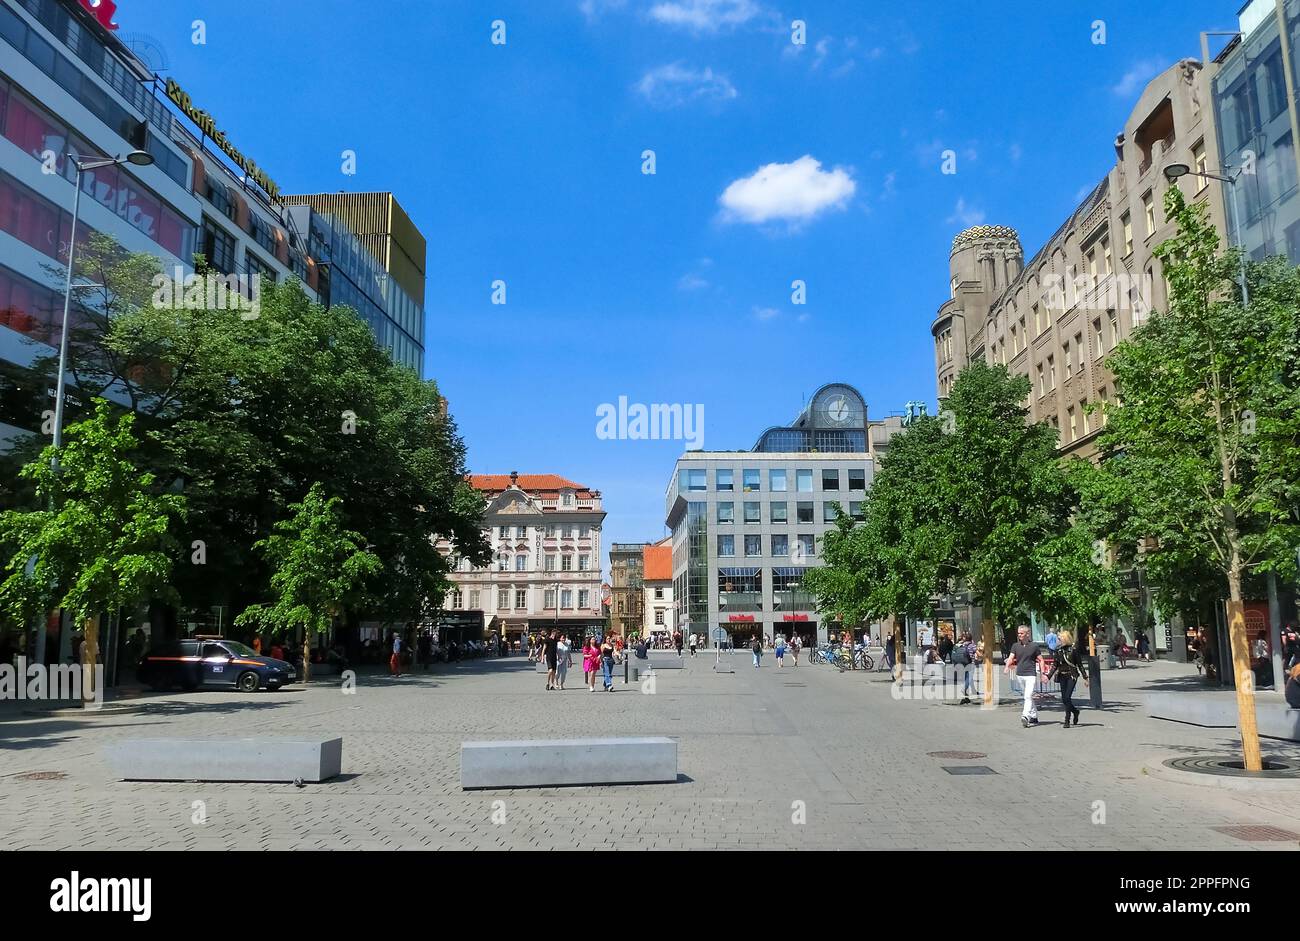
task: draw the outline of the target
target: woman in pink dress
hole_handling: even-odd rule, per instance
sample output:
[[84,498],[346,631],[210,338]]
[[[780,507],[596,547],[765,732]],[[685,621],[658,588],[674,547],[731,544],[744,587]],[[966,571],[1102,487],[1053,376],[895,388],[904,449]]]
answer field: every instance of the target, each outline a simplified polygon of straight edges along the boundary
[[585,681],[590,691],[594,691],[595,674],[598,668],[599,649],[592,637],[588,637],[583,648],[583,666]]

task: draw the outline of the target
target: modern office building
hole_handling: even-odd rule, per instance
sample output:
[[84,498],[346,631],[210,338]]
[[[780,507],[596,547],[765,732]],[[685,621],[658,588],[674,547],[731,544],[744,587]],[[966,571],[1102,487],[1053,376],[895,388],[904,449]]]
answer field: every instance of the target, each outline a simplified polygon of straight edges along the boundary
[[[557,628],[579,638],[603,630],[601,566],[601,531],[605,516],[599,491],[553,474],[512,474],[470,475],[469,482],[487,499],[484,532],[493,548],[493,559],[487,567],[475,568],[464,558],[455,560],[450,577],[453,585],[443,603],[445,613],[472,612],[479,616],[483,636],[493,632],[513,643],[525,633],[538,633]],[[439,542],[439,551],[454,555],[456,548],[445,540]]]
[[[90,159],[123,155],[140,146],[155,158],[153,166],[119,165],[83,174],[78,226],[79,246],[95,231],[110,235],[127,250],[155,255],[167,273],[179,266],[189,273],[196,250],[222,274],[261,274],[278,282],[295,277],[314,301],[354,304],[397,360],[418,371],[422,360],[423,240],[390,196],[383,223],[363,236],[329,221],[325,212],[312,217],[322,238],[315,250],[310,243],[313,227],[299,224],[272,177],[239,145],[243,144],[173,78],[160,79],[85,5],[74,0],[0,0],[0,445],[39,430],[43,412],[52,407],[53,389],[29,368],[56,347],[62,321],[63,279],[77,174],[68,152]],[[348,289],[357,272],[390,270],[397,273],[369,292]],[[72,388],[67,418],[76,417],[81,402]],[[376,296],[379,313],[365,303],[371,293]]]
[[891,435],[901,430],[901,419],[870,420],[863,396],[850,386],[838,383],[820,387],[807,406],[788,426],[768,428],[749,451],[690,451],[678,458],[666,495],[666,522],[671,531],[673,621],[683,634],[705,634],[710,644],[730,635],[742,640],[757,632],[768,636],[797,632],[823,641],[832,628],[818,619],[814,599],[801,587],[805,569],[819,564],[822,536],[835,525],[837,508],[857,517],[861,513],[877,460]]
[[612,543],[609,550],[611,595],[609,616],[611,630],[626,637],[641,630],[643,626],[644,594],[644,551],[651,543]]
[[[931,323],[939,399],[946,397],[958,373],[971,361],[998,363],[1031,380],[1027,403],[1031,419],[1056,426],[1061,453],[1089,457],[1095,453],[1094,440],[1105,420],[1104,407],[1115,391],[1104,357],[1151,311],[1167,304],[1167,287],[1154,248],[1175,231],[1163,212],[1163,195],[1169,184],[1162,169],[1176,162],[1206,172],[1214,141],[1209,103],[1204,94],[1200,63],[1187,59],[1172,66],[1149,82],[1114,142],[1115,165],[1026,264],[1017,231],[1005,225],[980,225],[962,231],[954,237],[949,256],[949,296]],[[1188,175],[1179,182],[1189,199],[1207,202],[1211,220],[1223,230],[1223,217],[1218,182]]]
[[1240,9],[1239,30],[1212,59],[1210,55],[1210,42],[1224,34],[1203,34],[1201,40],[1214,116],[1210,171],[1233,178],[1236,182],[1224,186],[1226,233],[1233,243],[1242,245],[1250,258],[1258,260],[1270,255],[1286,255],[1293,264],[1300,264],[1300,159],[1295,143],[1300,136],[1297,120],[1297,91],[1300,87],[1294,50],[1300,38],[1300,0],[1254,0]]
[[645,547],[643,551],[643,620],[641,631],[643,636],[650,638],[660,635],[671,636],[675,628],[674,617],[672,557],[672,538],[668,537],[661,541]]

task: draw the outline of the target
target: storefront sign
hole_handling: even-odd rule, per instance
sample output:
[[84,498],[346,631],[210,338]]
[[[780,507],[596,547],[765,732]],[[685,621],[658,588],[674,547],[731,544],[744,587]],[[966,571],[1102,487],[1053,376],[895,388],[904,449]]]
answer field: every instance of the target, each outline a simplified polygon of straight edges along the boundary
[[190,97],[175,80],[168,78],[166,87],[167,97],[209,137],[243,172],[247,178],[263,189],[270,198],[279,199],[279,188],[265,172],[230,143],[224,132],[217,128],[215,120],[208,112],[199,109],[194,106]]
[[113,22],[118,5],[112,0],[80,0],[80,5],[95,17],[98,22],[105,30],[118,30],[118,25]]
[[787,614],[783,616],[783,621],[790,622],[806,622],[809,620],[809,616],[805,614]]
[[751,623],[755,621],[754,615],[747,615],[733,614],[728,616],[728,622],[742,622]]

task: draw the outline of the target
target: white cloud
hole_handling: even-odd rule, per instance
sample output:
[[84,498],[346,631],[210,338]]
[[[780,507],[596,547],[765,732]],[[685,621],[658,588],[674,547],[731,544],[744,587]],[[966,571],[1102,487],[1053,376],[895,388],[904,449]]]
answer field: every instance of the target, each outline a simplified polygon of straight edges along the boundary
[[1023,153],[1021,145],[1013,142],[1009,148],[1009,156],[1012,162],[1019,162]]
[[809,220],[827,210],[843,208],[856,191],[856,185],[848,171],[840,166],[826,172],[812,155],[805,155],[790,163],[772,163],[762,166],[751,175],[734,181],[728,185],[719,198],[724,221],[738,221],[754,224],[783,220],[795,225]]
[[765,9],[754,0],[660,0],[649,9],[649,17],[663,24],[685,28],[697,32],[714,32],[742,25],[763,14]]
[[946,224],[951,225],[959,224],[964,227],[969,227],[982,224],[985,219],[985,212],[981,209],[973,207],[967,205],[963,197],[959,197],[956,204],[952,215],[946,220]]
[[896,190],[896,177],[897,175],[895,171],[890,171],[884,178],[882,185],[881,195],[881,199],[884,200],[894,197]]
[[1152,57],[1138,62],[1125,73],[1117,84],[1111,87],[1111,91],[1117,96],[1130,97],[1142,88],[1152,78],[1164,70],[1166,63],[1165,59],[1158,57]]
[[578,5],[579,9],[589,21],[593,21],[606,11],[622,9],[626,4],[626,0],[582,0]]
[[769,307],[756,307],[753,308],[753,313],[756,318],[761,321],[767,321],[773,319],[779,315],[779,311],[775,308]]
[[709,67],[699,70],[689,68],[680,63],[671,63],[651,70],[642,77],[635,87],[648,102],[658,107],[677,107],[697,100],[726,101],[737,97],[738,92],[726,76],[716,73]]
[[709,286],[709,282],[705,279],[693,273],[689,273],[682,276],[677,283],[678,289],[684,291],[693,291],[702,289]]

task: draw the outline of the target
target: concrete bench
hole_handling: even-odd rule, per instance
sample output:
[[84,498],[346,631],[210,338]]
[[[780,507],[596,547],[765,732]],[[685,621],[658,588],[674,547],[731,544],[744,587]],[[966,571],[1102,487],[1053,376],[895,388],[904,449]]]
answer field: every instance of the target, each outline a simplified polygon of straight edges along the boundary
[[461,745],[461,783],[463,789],[480,789],[675,782],[677,778],[677,741],[664,737],[466,742]]
[[[1148,695],[1146,705],[1148,716],[1212,728],[1238,728],[1238,720],[1235,694],[1201,693],[1160,693]],[[1258,731],[1261,736],[1300,742],[1300,710],[1289,709],[1284,699],[1260,696],[1256,697],[1256,718]]]
[[258,738],[254,739],[130,739],[106,745],[105,754],[114,775],[117,779],[162,781],[321,782],[341,773],[342,738],[306,738],[290,739]]

